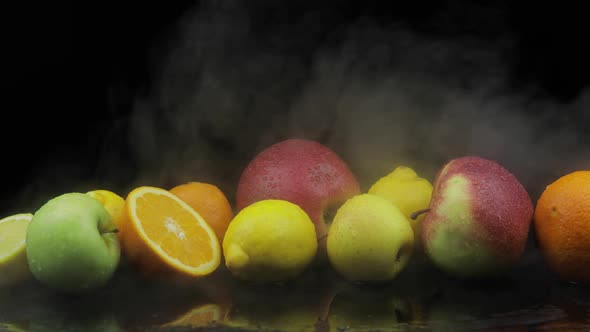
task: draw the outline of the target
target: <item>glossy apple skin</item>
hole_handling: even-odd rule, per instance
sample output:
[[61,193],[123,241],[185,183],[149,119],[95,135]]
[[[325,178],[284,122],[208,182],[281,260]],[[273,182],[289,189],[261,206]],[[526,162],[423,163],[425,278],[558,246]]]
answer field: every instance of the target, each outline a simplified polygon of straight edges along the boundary
[[259,153],[247,166],[242,173],[239,182],[236,195],[236,207],[238,211],[255,202],[266,199],[280,199],[289,201],[300,206],[309,216],[315,225],[318,238],[322,239],[318,248],[320,256],[325,254],[325,236],[329,228],[327,224],[333,217],[332,212],[348,199],[360,193],[359,183],[349,167],[333,150],[315,141],[302,139],[289,139],[274,144]]
[[483,278],[504,273],[518,262],[525,250],[533,213],[533,204],[528,193],[515,176],[497,162],[479,157],[468,156],[452,160],[443,167],[436,176],[430,208],[423,222],[422,240],[427,254],[434,263],[443,270],[456,276],[463,277]]
[[97,288],[106,283],[113,275],[118,265],[120,257],[120,246],[117,234],[113,231],[115,227],[107,210],[101,205],[99,201],[88,195],[81,193],[66,193],[50,200],[36,211],[27,230],[27,257],[29,269],[38,281],[56,290],[70,293],[81,292]]

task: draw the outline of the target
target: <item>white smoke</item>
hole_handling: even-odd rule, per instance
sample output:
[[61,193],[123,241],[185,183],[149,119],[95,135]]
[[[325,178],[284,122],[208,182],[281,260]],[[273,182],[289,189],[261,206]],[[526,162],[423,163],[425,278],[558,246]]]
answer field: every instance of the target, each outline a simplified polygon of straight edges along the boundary
[[[493,40],[467,35],[440,37],[418,32],[402,24],[385,24],[363,19],[332,29],[322,25],[315,11],[270,29],[258,21],[269,18],[254,16],[245,3],[229,1],[206,1],[194,10],[186,13],[163,42],[154,45],[152,80],[145,93],[137,93],[129,115],[113,125],[105,140],[96,170],[101,182],[67,184],[72,190],[111,186],[124,195],[135,186],[145,184],[167,187],[190,180],[214,182],[232,199],[241,171],[255,154],[272,143],[291,137],[303,137],[318,140],[335,150],[352,168],[364,188],[399,165],[412,166],[418,173],[431,180],[445,161],[463,155],[477,155],[497,160],[520,179],[535,200],[545,185],[562,175],[577,169],[590,169],[590,143],[585,125],[590,121],[590,89],[570,103],[559,102],[533,85],[523,90],[513,88],[507,59],[515,42],[509,36]],[[54,194],[50,188],[56,167],[76,168],[75,159],[64,157],[37,168],[32,176],[33,185],[17,195],[16,202],[31,202],[32,196]]]
[[137,103],[131,119],[130,141],[142,171],[136,181],[171,184],[188,179],[203,179],[219,183],[232,196],[242,167],[259,151],[270,144],[289,137],[304,137],[317,140],[331,147],[348,162],[365,188],[399,164],[408,165],[432,180],[437,169],[448,159],[464,155],[477,155],[497,160],[515,174],[534,196],[549,181],[569,171],[590,168],[589,144],[581,144],[583,133],[559,114],[587,115],[587,111],[575,111],[588,105],[586,93],[572,104],[563,104],[537,93],[535,87],[522,91],[511,90],[505,56],[512,44],[509,38],[491,44],[461,36],[441,40],[417,33],[403,26],[381,26],[369,21],[354,22],[338,33],[338,42],[326,42],[306,53],[293,49],[298,44],[276,40],[288,37],[289,28],[265,39],[254,30],[251,18],[239,5],[216,6],[213,1],[203,9],[187,14],[155,71],[156,83],[153,94]]

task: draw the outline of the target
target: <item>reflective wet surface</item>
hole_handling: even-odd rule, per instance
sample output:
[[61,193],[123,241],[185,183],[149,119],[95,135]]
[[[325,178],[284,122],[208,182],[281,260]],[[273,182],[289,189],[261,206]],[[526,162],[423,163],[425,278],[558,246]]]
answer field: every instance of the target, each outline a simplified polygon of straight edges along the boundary
[[240,281],[234,278],[222,266],[215,274],[197,281],[163,279],[155,280],[139,276],[129,266],[122,266],[112,281],[101,289],[88,294],[74,296],[55,293],[32,280],[11,288],[3,289],[0,296],[0,330],[13,331],[179,331],[202,330],[327,331],[564,331],[590,331],[590,287],[560,281],[548,272],[537,256],[531,254],[511,273],[493,280],[477,281],[463,281],[445,275],[436,269],[423,257],[417,256],[405,270],[392,282],[379,285],[354,284],[342,279],[329,268],[314,266],[295,281],[282,284],[263,285]]

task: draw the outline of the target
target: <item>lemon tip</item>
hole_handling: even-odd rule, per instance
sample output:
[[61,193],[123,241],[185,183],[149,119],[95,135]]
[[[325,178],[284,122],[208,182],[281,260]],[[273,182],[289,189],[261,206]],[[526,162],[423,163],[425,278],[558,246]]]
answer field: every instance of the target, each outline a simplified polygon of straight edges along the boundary
[[250,259],[248,255],[239,245],[235,244],[231,244],[226,252],[225,258],[227,267],[232,270],[238,270],[244,268],[248,263]]

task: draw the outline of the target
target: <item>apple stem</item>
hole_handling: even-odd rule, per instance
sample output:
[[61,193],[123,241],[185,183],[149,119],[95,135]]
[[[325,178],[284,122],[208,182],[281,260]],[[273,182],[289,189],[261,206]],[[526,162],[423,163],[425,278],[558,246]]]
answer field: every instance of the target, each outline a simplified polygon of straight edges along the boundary
[[431,209],[430,208],[426,208],[413,212],[410,216],[410,217],[412,220],[416,220],[419,215],[430,212]]
[[326,234],[322,236],[317,239],[317,242],[319,242],[328,236],[328,234]]

